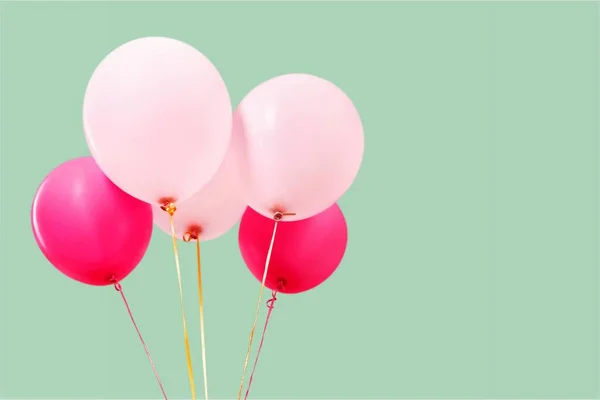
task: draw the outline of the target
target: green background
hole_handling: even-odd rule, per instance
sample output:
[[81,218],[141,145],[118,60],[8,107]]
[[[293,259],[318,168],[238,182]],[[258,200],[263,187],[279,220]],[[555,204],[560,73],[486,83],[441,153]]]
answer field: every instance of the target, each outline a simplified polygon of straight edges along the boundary
[[[55,272],[36,247],[29,226],[29,207],[37,186],[50,170],[67,159],[89,154],[82,134],[81,105],[86,83],[98,62],[117,45],[140,36],[163,35],[186,41],[204,52],[221,71],[235,104],[260,81],[289,72],[314,73],[335,82],[352,97],[365,122],[366,152],[360,175],[340,202],[349,222],[350,239],[345,260],[331,280],[310,293],[279,298],[253,388],[253,398],[595,398],[599,396],[598,152],[599,110],[599,8],[597,3],[356,2],[352,3],[195,2],[12,3],[1,5],[2,75],[2,212],[0,397],[5,398],[157,398],[161,397],[137,337],[114,289],[78,285]],[[213,399],[236,398],[258,285],[245,268],[237,249],[235,230],[204,247],[210,392]],[[169,238],[157,230],[146,258],[123,285],[171,398],[189,398],[176,279]],[[193,247],[183,245],[184,281],[199,397],[202,387]]]

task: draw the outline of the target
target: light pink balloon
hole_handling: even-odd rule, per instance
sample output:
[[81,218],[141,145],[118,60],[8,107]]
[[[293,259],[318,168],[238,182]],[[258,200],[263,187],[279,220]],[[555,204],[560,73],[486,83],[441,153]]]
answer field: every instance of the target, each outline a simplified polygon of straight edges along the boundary
[[233,130],[243,134],[242,179],[245,199],[249,206],[270,219],[276,211],[297,213],[295,216],[286,217],[286,221],[299,220],[313,216],[332,206],[349,188],[357,175],[363,158],[364,144],[363,128],[359,115],[352,102],[343,91],[330,82],[315,76],[303,74],[291,74],[277,77],[267,81],[254,88],[242,101],[234,113]]
[[[177,209],[173,217],[176,235],[177,239],[182,239],[186,233],[198,232],[198,240],[203,241],[214,239],[226,233],[240,220],[246,208],[246,204],[241,195],[240,168],[240,132],[232,136],[230,147],[223,162],[209,183],[189,199],[177,204]],[[158,206],[153,206],[153,218],[156,225],[166,233],[171,234],[169,215]]]
[[232,112],[230,98],[225,84],[215,66],[199,51],[187,44],[170,38],[150,37],[130,41],[111,52],[97,67],[88,83],[83,106],[83,120],[87,143],[94,158],[106,175],[120,188],[131,195],[152,204],[168,198],[178,202],[190,197],[201,189],[213,176],[223,160],[230,141]]

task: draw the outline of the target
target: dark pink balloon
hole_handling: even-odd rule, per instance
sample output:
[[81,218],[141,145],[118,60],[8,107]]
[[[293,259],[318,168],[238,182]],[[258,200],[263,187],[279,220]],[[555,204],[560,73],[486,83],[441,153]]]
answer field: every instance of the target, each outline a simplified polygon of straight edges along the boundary
[[60,272],[73,279],[86,284],[101,286],[111,284],[111,279],[122,280],[138,265],[147,250],[152,232],[152,210],[150,205],[134,198],[122,191],[107,178],[99,168],[91,156],[69,160],[56,168],[43,180],[35,195],[31,212],[32,229],[38,245],[45,256]]
[[[347,225],[339,205],[335,204],[323,212],[303,220],[288,222],[279,222],[265,285],[271,289],[277,289],[279,281],[285,284],[280,291],[284,293],[300,293],[314,288],[329,278],[338,267],[344,255],[347,243]],[[275,222],[248,207],[242,218],[239,233],[239,245],[243,259],[251,272],[261,282],[266,260]]]

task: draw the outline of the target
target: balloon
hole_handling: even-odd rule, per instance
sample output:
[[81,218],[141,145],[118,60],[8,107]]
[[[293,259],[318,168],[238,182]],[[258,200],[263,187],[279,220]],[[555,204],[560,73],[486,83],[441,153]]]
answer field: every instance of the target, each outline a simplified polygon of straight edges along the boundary
[[[278,289],[282,293],[300,293],[311,289],[319,285],[329,278],[339,265],[343,257],[347,243],[347,228],[344,216],[338,205],[335,204],[323,212],[307,219],[291,222],[282,222],[278,224],[265,285],[272,290]],[[242,256],[250,272],[261,282],[264,273],[265,263],[274,226],[274,221],[263,216],[248,207],[242,218],[239,233],[239,245]],[[284,287],[278,287],[281,281]]]
[[88,84],[83,105],[84,130],[90,151],[105,174],[120,188],[131,195],[152,204],[184,200],[200,190],[214,175],[222,161],[229,145],[232,120],[231,104],[227,88],[215,66],[201,53],[187,44],[173,39],[157,37],[149,37],[131,41],[119,47],[108,55],[95,70]]
[[[239,148],[236,144],[241,138],[237,135],[232,135],[231,144],[224,160],[217,172],[208,184],[192,197],[177,205],[173,218],[176,236],[181,239],[185,237],[197,239],[203,241],[214,239],[226,233],[239,221],[246,208],[246,204],[240,194]],[[158,206],[153,206],[154,222],[162,230],[171,235],[170,216]]]
[[152,233],[152,213],[151,206],[132,197],[122,191],[105,176],[91,157],[83,157],[68,161],[55,168],[43,181],[35,194],[31,211],[31,223],[36,242],[45,256],[60,272],[77,281],[87,284],[100,286],[112,284],[112,279],[118,282],[125,278],[138,264],[146,252]]
[[248,205],[263,215],[271,218],[276,211],[296,213],[288,217],[286,221],[298,220],[318,214],[334,204],[349,188],[357,175],[363,158],[364,144],[363,128],[359,115],[352,102],[339,88],[324,79],[304,74],[291,74],[277,77],[267,81],[254,88],[242,101],[234,113],[233,130],[242,132],[245,139],[242,143],[244,196]]

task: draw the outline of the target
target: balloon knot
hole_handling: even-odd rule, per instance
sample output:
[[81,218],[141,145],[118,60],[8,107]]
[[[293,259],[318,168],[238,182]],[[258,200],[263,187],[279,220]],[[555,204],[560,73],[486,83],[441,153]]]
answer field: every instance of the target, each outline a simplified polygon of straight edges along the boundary
[[277,283],[277,287],[276,290],[278,292],[282,292],[280,291],[284,290],[286,282],[284,279],[279,279]]
[[172,217],[177,209],[174,203],[172,202],[165,202],[161,207],[162,210],[166,212]]
[[198,240],[199,236],[202,231],[203,230],[199,227],[201,226],[194,225],[190,225],[187,229],[186,233],[183,236],[184,243],[185,242],[189,242],[192,240]]
[[277,299],[276,294],[278,293],[275,291],[272,292],[272,297],[266,302],[266,306],[270,309],[272,309],[274,308],[274,304]]
[[295,213],[291,213],[289,212],[285,213],[278,211],[274,213],[273,217],[274,221],[278,222],[282,220],[284,216],[293,216],[297,214]]
[[284,289],[285,285],[285,280],[283,279],[278,279],[276,290],[272,290],[271,300],[270,298],[266,303],[266,306],[270,309],[274,309],[274,304],[277,299],[277,293]]
[[116,290],[120,292],[122,289],[121,285],[118,282],[114,276],[115,275],[113,275],[109,277],[109,282],[112,283],[115,289]]

